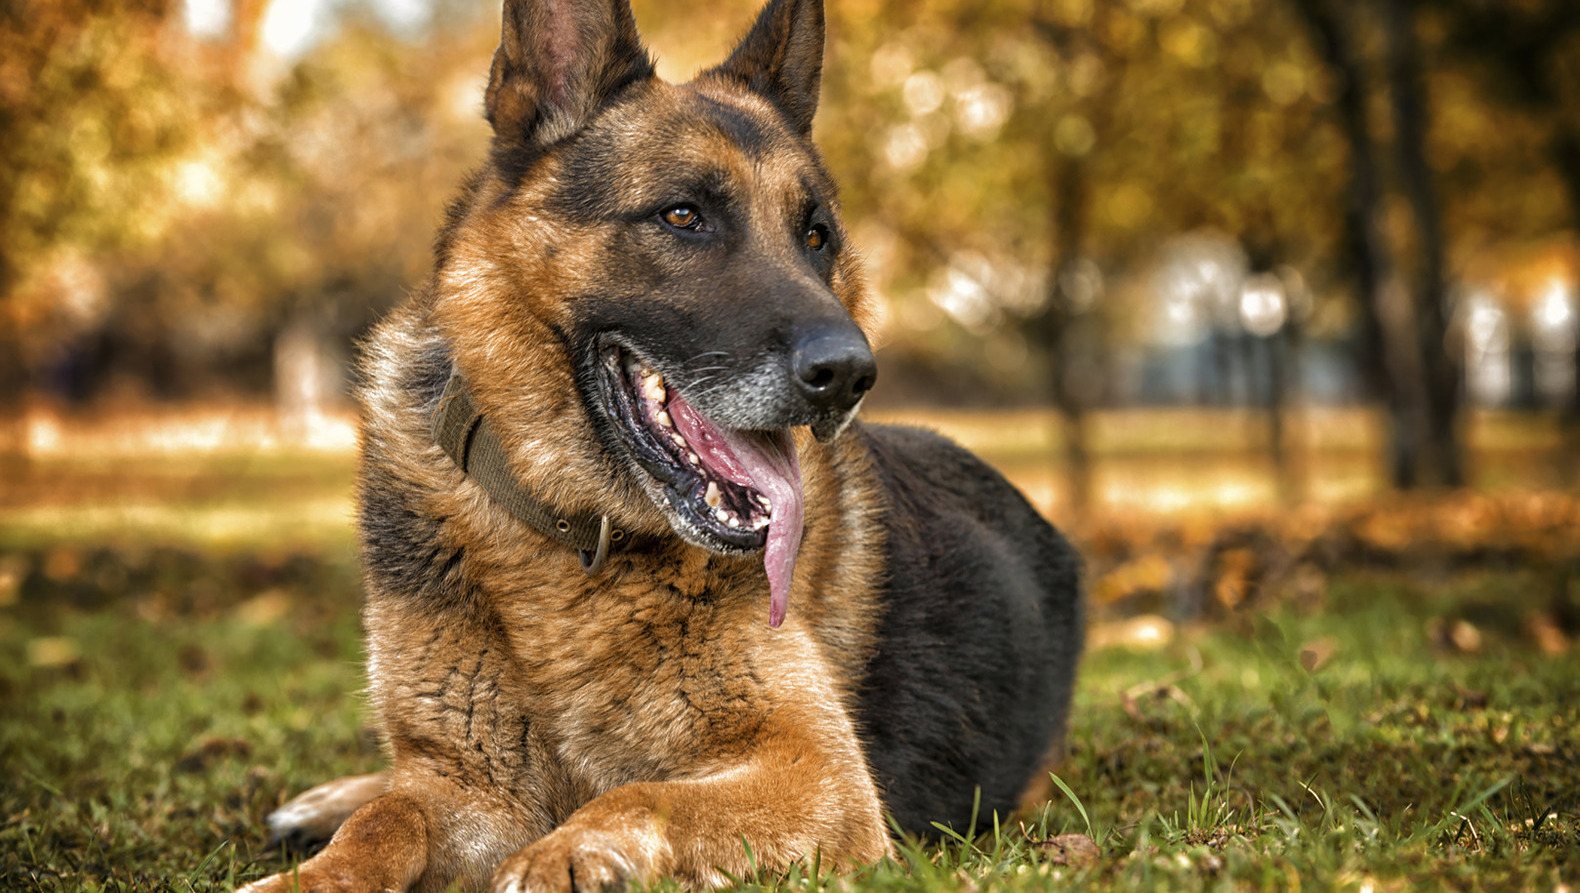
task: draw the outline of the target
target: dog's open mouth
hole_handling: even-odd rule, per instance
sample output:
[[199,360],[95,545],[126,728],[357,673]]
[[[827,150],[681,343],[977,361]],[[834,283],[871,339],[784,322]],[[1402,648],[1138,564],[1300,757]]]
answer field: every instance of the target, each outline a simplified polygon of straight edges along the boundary
[[769,431],[735,431],[717,424],[693,406],[660,375],[628,351],[612,346],[601,355],[610,416],[636,461],[660,486],[665,509],[678,533],[699,545],[725,552],[762,550],[770,589],[770,626],[778,627],[786,615],[789,591],[803,526],[803,492],[796,450],[788,428]]

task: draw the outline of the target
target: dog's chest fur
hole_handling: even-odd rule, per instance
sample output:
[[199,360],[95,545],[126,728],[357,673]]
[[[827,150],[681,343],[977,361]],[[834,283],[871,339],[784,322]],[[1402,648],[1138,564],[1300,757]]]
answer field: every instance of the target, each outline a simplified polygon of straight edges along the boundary
[[745,750],[789,690],[801,701],[808,685],[822,685],[823,721],[845,722],[848,693],[829,689],[830,663],[803,620],[795,619],[776,632],[766,628],[764,598],[742,584],[753,575],[739,565],[689,575],[713,584],[691,596],[672,585],[620,585],[618,562],[603,586],[512,589],[509,576],[472,595],[490,608],[461,622],[414,610],[395,593],[369,600],[370,684],[393,750],[416,752],[434,768],[480,779],[524,801],[541,801],[554,824],[591,798],[627,782],[703,775],[726,767]]

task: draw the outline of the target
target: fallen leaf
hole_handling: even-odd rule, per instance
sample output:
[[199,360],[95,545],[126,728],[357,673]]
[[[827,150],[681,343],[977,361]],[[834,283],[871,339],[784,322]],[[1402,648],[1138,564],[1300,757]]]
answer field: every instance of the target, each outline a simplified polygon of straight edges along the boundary
[[1432,645],[1441,650],[1469,654],[1479,653],[1482,647],[1482,636],[1478,628],[1465,619],[1448,620],[1440,617],[1427,622],[1427,635]]
[[63,583],[75,577],[82,571],[82,555],[79,549],[66,546],[60,546],[48,551],[43,563],[43,574],[52,582]]
[[1485,709],[1489,702],[1489,696],[1484,692],[1467,688],[1454,684],[1457,700],[1457,707],[1462,710],[1478,710]]
[[76,641],[68,637],[40,637],[29,641],[27,648],[27,658],[30,666],[44,669],[66,667],[77,662],[81,656],[80,647]]
[[17,604],[20,599],[22,579],[25,573],[25,568],[15,556],[0,558],[0,607],[7,607]]
[[260,594],[236,607],[236,617],[249,626],[265,626],[270,625],[282,619],[291,611],[292,602],[288,593],[280,589],[272,589]]
[[1044,851],[1044,860],[1050,864],[1075,868],[1083,868],[1096,864],[1101,855],[1100,849],[1088,836],[1081,834],[1067,834],[1037,842],[1035,846]]
[[1337,650],[1338,646],[1337,641],[1331,637],[1322,637],[1301,646],[1299,657],[1300,664],[1306,671],[1314,673],[1322,669],[1330,662]]
[[1534,611],[1525,615],[1523,625],[1526,633],[1546,656],[1557,657],[1566,653],[1570,645],[1569,639],[1550,612]]
[[1468,654],[1479,653],[1482,647],[1482,636],[1478,628],[1466,620],[1459,620],[1454,623],[1450,630],[1450,637],[1454,645],[1461,651]]
[[177,662],[183,672],[190,677],[198,677],[206,675],[213,668],[213,660],[203,648],[194,644],[189,644],[182,647],[177,653]]
[[1248,598],[1251,593],[1251,573],[1256,563],[1255,555],[1248,547],[1224,550],[1217,559],[1222,567],[1212,589],[1214,598],[1223,608],[1232,611]]
[[1171,684],[1162,684],[1154,682],[1146,682],[1121,692],[1121,707],[1129,717],[1138,721],[1143,720],[1142,708],[1143,704],[1153,704],[1172,701],[1187,707],[1193,706],[1190,698],[1179,688]]

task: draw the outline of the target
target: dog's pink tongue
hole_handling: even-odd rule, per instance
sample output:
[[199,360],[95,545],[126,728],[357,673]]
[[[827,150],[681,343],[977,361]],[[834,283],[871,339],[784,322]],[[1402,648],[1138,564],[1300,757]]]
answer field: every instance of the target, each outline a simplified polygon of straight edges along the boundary
[[765,548],[764,563],[770,589],[769,623],[773,627],[780,626],[786,615],[792,578],[803,530],[803,493],[798,458],[793,440],[787,430],[768,432],[742,432],[726,430],[715,425],[677,394],[671,393],[667,407],[676,427],[711,472],[734,483],[754,489],[768,497],[772,506]]
[[792,577],[803,532],[803,492],[797,453],[789,432],[783,429],[765,437],[754,438],[735,445],[736,451],[751,470],[754,487],[768,497],[772,505],[772,514],[767,533],[764,562],[770,588],[770,626],[778,628],[786,616]]

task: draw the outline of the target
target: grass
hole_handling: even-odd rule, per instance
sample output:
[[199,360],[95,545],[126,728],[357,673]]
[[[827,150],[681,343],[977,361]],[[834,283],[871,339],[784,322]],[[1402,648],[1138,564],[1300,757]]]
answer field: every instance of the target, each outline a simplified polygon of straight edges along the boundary
[[[740,879],[745,890],[952,891],[1059,889],[1554,890],[1580,881],[1580,665],[1575,648],[1550,654],[1535,647],[1520,619],[1551,607],[1553,584],[1545,572],[1505,561],[1482,565],[1337,569],[1300,599],[1252,598],[1158,639],[1112,635],[1126,616],[1097,605],[1098,647],[1084,661],[1057,798],[1033,816],[979,816],[976,828],[952,829],[932,843],[903,842],[897,860],[849,876],[831,876],[816,863]],[[225,890],[291,864],[265,842],[261,818],[288,796],[330,777],[378,768],[381,757],[365,725],[355,550],[344,522],[293,527],[290,513],[345,492],[343,457],[277,457],[151,467],[143,457],[86,469],[66,461],[50,469],[69,494],[53,502],[65,518],[93,508],[114,513],[130,494],[166,512],[171,523],[146,529],[66,525],[35,515],[0,515],[0,890]],[[210,508],[262,502],[259,525],[215,533]],[[1476,624],[1474,646],[1444,640],[1444,625],[1468,618]],[[1090,838],[1099,856],[1085,862],[1078,838]]]
[[7,769],[0,788],[0,889],[226,889],[265,851],[257,820],[288,790],[297,790],[329,773],[375,764],[379,754],[362,730],[356,579],[349,552],[323,560],[299,554],[217,556],[173,550],[93,550],[77,555],[67,546],[24,555],[36,566],[12,578],[12,601],[0,619],[0,757]]
[[[977,832],[960,828],[933,846],[906,845],[899,861],[851,878],[816,882],[854,890],[918,890],[1073,886],[1101,889],[1281,888],[1298,883],[1302,889],[1550,889],[1580,873],[1580,673],[1573,657],[1545,658],[1517,638],[1489,632],[1479,654],[1443,654],[1425,632],[1428,621],[1497,593],[1514,612],[1532,587],[1519,571],[1462,576],[1427,590],[1391,574],[1336,579],[1321,612],[1282,610],[1190,632],[1160,650],[1109,647],[1089,654],[1083,670],[1060,798],[1024,821],[983,815]],[[350,554],[187,557],[142,555],[136,567],[114,570],[107,552],[92,561],[108,579],[156,580],[156,585],[112,599],[34,573],[5,612],[0,631],[0,753],[8,770],[0,788],[0,889],[223,889],[289,864],[265,844],[260,818],[291,793],[333,776],[376,768],[380,757],[362,726],[356,584]],[[1056,865],[1054,837],[1088,834],[1103,853],[1092,867]],[[1300,665],[1300,642],[1336,642],[1328,662],[1313,674]],[[800,890],[815,884],[802,872],[749,879],[747,887]],[[30,560],[69,563],[47,550]]]

